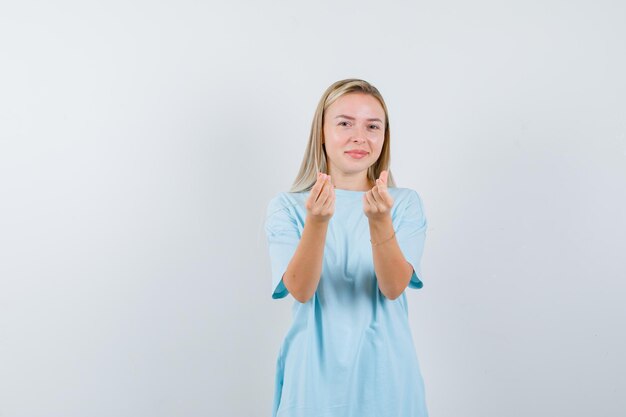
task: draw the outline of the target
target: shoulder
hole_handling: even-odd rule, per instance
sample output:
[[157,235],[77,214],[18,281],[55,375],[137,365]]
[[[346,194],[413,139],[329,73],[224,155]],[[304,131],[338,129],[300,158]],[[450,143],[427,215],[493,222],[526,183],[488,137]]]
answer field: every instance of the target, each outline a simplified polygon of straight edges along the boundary
[[390,193],[394,199],[394,207],[392,210],[392,218],[423,218],[425,215],[421,196],[416,190],[409,188],[393,187],[388,190],[394,190]]
[[394,199],[394,202],[399,205],[402,204],[421,204],[421,197],[418,192],[413,189],[404,187],[391,187],[387,189],[391,194]]
[[270,217],[275,214],[299,207],[304,207],[305,202],[309,192],[307,191],[294,193],[292,192],[280,192],[270,199],[266,211],[266,217]]
[[296,193],[288,192],[281,192],[270,199],[266,209],[265,226],[266,231],[270,233],[278,233],[286,231],[292,232],[297,231],[299,224],[303,224],[306,212],[305,204],[307,192],[300,192]]

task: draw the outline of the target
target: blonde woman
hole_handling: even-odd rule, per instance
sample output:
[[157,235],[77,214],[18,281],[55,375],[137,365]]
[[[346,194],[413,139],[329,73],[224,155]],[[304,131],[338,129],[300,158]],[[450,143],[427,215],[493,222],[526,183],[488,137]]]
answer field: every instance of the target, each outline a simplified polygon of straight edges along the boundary
[[272,417],[427,417],[424,385],[409,326],[405,288],[422,288],[420,261],[423,251],[427,223],[420,196],[413,189],[396,187],[390,171],[390,134],[387,108],[379,91],[365,80],[347,79],[333,83],[323,94],[315,112],[308,143],[300,170],[290,191],[280,193],[269,202],[265,226],[268,241],[272,276],[272,298],[279,299],[291,294],[295,300],[293,306],[293,322],[284,339],[277,358]]

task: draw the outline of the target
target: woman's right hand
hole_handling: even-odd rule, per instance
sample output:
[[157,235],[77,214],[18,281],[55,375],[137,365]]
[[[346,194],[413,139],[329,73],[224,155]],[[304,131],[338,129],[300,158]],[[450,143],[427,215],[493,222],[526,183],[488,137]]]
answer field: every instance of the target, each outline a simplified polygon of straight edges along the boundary
[[312,188],[309,196],[306,202],[307,220],[320,223],[331,221],[330,220],[334,213],[335,194],[333,185],[330,176],[322,173],[318,173],[318,179]]

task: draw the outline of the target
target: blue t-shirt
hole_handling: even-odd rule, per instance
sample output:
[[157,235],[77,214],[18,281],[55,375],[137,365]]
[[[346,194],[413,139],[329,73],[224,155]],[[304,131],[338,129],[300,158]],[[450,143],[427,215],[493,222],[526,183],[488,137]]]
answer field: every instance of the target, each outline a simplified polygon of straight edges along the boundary
[[[276,364],[275,388],[272,417],[426,417],[425,389],[408,322],[408,311],[405,292],[395,300],[388,299],[378,288],[373,261],[368,219],[363,210],[363,191],[335,189],[335,211],[328,224],[321,277],[315,295],[305,303],[295,300],[292,309],[293,321],[280,348]],[[272,297],[279,300],[289,293],[281,279],[299,243],[306,218],[306,204],[310,191],[295,193],[281,192],[268,203],[265,226],[269,249],[272,279]],[[420,196],[413,189],[389,187],[388,191],[394,200],[391,215],[397,242],[405,258],[414,268],[409,288],[422,288],[420,261],[423,251],[427,223]]]

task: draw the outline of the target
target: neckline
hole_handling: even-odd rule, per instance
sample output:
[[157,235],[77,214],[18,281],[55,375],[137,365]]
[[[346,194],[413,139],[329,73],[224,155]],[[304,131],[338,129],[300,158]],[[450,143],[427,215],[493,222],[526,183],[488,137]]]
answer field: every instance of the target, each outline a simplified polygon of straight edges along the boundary
[[[334,188],[334,191],[335,195],[340,196],[352,197],[363,196],[368,190],[367,191],[363,190],[364,191],[358,190],[348,190],[344,189]],[[397,188],[398,187],[388,187],[388,191],[391,192],[395,192],[391,190],[393,190]],[[302,192],[310,193],[311,189]]]
[[366,191],[354,190],[350,190],[334,188],[334,191],[336,195],[358,195],[366,193]]

